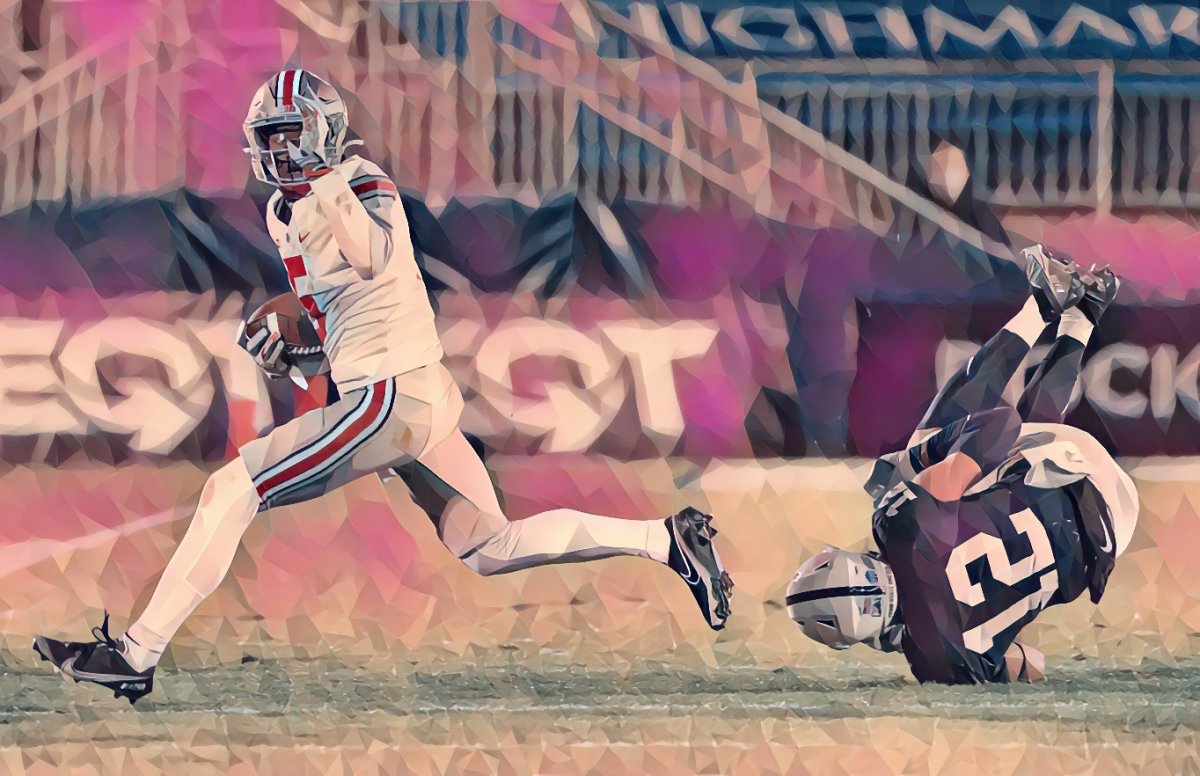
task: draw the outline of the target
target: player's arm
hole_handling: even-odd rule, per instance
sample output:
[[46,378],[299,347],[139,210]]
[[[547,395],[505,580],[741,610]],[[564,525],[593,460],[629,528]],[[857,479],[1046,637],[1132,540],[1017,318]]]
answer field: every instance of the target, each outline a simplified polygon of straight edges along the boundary
[[392,226],[385,216],[398,196],[396,186],[372,164],[357,164],[353,180],[347,180],[341,169],[331,166],[323,156],[329,128],[316,106],[306,98],[294,94],[293,100],[303,117],[303,127],[298,146],[290,143],[288,147],[293,161],[302,167],[317,202],[317,216],[301,240],[307,252],[329,267],[340,255],[362,279],[370,279],[384,270],[392,251]]
[[907,457],[917,465],[927,461],[931,462],[915,474],[910,480],[940,501],[953,501],[959,499],[983,474],[1002,464],[1008,457],[1020,433],[1021,419],[1016,410],[1008,406],[1001,407],[973,414],[953,424],[910,451]]
[[1033,682],[1045,680],[1045,656],[1038,649],[1014,640],[1005,653],[1006,674],[1009,682]]
[[312,180],[311,188],[318,204],[318,215],[311,230],[304,238],[304,248],[314,253],[339,252],[362,279],[370,279],[383,271],[392,253],[392,226],[387,220],[387,210],[398,195],[396,188],[384,175],[364,174],[349,182],[339,169],[327,168]]

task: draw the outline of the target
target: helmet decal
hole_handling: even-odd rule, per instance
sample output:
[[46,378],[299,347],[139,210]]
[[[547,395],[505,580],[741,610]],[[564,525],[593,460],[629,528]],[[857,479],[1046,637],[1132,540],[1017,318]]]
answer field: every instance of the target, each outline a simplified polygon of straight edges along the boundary
[[787,596],[786,602],[788,606],[818,599],[855,596],[881,595],[883,591],[879,586],[843,586],[818,589],[795,593]]

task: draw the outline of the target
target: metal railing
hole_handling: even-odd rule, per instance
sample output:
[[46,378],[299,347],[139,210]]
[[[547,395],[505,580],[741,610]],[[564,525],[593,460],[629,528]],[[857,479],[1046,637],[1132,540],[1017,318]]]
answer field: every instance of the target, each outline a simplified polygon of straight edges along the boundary
[[[337,23],[306,13],[291,0],[277,0],[296,12],[311,46],[322,51],[336,81],[356,83],[352,99],[371,119],[357,122],[371,150],[405,186],[426,192],[433,204],[457,195],[504,195],[531,202],[578,187],[603,199],[628,198],[687,205],[732,196],[780,216],[803,187],[802,164],[790,158],[814,147],[797,139],[800,127],[813,130],[831,145],[902,186],[913,172],[927,175],[931,150],[941,138],[965,149],[978,200],[1018,207],[1188,208],[1200,203],[1200,106],[1188,78],[1117,76],[1106,91],[1097,73],[1000,77],[811,75],[708,81],[678,61],[689,55],[651,50],[644,39],[590,17],[573,21],[587,40],[569,41],[586,70],[559,79],[547,68],[565,64],[564,53],[488,3],[442,0],[399,3],[364,0]],[[177,129],[183,117],[167,97],[189,58],[166,64],[140,39],[112,39],[82,51],[43,51],[46,68],[37,80],[17,79],[0,101],[0,213],[38,201],[153,192],[183,182],[187,152],[180,144],[157,141]],[[818,175],[832,197],[845,201],[807,206],[886,223],[891,204],[857,175]],[[621,75],[633,62],[646,66],[636,76]]]
[[1117,79],[1113,114],[1115,142],[1113,152],[1114,205],[1133,208],[1196,208],[1200,203],[1200,104],[1195,91],[1195,80],[1157,78],[1149,79]]
[[[186,155],[156,141],[172,126],[178,126],[178,116],[162,115],[156,94],[171,74],[164,72],[158,60],[139,40],[106,39],[49,70],[39,80],[26,82],[0,104],[0,212],[8,212],[33,202],[58,201],[70,196],[77,201],[93,196],[155,191],[183,181]],[[114,71],[102,55],[115,52],[127,67]]]
[[83,46],[73,45],[66,33],[60,6],[52,3],[44,7],[47,47],[22,57],[37,77],[20,77],[0,101],[0,214],[35,203],[161,191],[183,185],[188,157],[179,142],[180,104],[164,104],[159,94],[182,90],[186,56],[169,63],[157,55],[160,46],[181,48],[188,35],[181,25],[168,20],[184,18],[183,0],[160,0],[163,7],[157,23],[132,35],[114,30]]
[[1005,80],[931,77],[919,79],[842,79],[810,78],[761,83],[760,90],[766,100],[898,181],[906,181],[912,173],[928,176],[930,156],[942,140],[965,151],[976,198],[1007,206],[1062,207],[1091,207],[1097,204],[1098,189],[1096,164],[1098,96],[1095,85],[1082,78]]

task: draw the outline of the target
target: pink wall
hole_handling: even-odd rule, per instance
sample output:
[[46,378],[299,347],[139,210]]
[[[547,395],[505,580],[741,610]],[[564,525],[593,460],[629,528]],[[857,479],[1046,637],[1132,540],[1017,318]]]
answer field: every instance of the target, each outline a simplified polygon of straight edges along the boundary
[[1095,213],[1060,216],[1052,214],[1036,214],[1015,216],[1005,219],[1005,225],[1012,234],[1026,237],[1033,241],[1042,241],[1083,265],[1109,263],[1127,282],[1121,298],[1131,303],[1138,301],[1196,301],[1200,285],[1200,232],[1194,215],[1148,212],[1111,215]]

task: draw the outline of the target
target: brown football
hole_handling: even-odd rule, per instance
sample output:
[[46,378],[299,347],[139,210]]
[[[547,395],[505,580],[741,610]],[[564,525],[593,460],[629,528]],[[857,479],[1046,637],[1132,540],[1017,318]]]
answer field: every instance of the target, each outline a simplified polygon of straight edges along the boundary
[[272,311],[277,315],[280,329],[288,352],[311,352],[312,348],[321,349],[322,342],[316,330],[297,297],[289,293],[274,297],[255,310],[246,322],[246,336],[253,336],[266,324],[265,319]]

